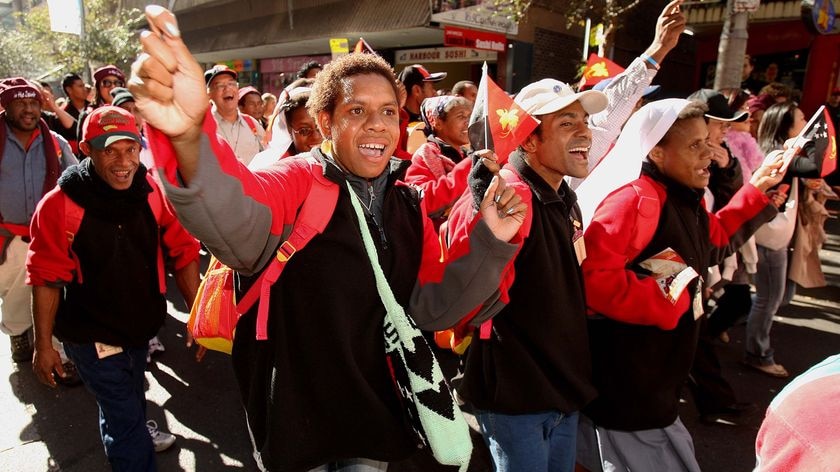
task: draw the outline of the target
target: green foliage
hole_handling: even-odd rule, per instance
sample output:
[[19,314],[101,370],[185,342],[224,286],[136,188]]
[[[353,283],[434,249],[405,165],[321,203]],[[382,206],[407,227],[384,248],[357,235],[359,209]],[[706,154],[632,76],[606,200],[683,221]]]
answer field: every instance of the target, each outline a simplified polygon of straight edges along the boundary
[[51,31],[46,2],[18,18],[16,31],[0,31],[0,43],[3,53],[0,63],[0,77],[19,75],[30,77],[42,74],[59,65],[65,66],[57,75],[73,72],[82,73],[89,65],[94,68],[106,64],[114,64],[126,72],[139,52],[139,42],[137,38],[137,30],[145,19],[138,9],[120,9],[120,0],[84,0],[85,10],[85,39],[81,42],[79,36]]
[[639,4],[641,0],[491,0],[488,2],[497,13],[517,22],[522,19],[530,7],[539,7],[554,12],[566,15],[567,28],[584,23],[586,18],[590,18],[593,24],[603,23],[616,29],[620,26],[620,16]]

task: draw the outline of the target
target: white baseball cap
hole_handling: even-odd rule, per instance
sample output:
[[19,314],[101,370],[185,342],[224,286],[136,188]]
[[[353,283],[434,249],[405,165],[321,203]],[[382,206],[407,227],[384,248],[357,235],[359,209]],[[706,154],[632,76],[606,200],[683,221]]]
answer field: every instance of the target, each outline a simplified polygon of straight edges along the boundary
[[554,79],[546,78],[525,86],[517,95],[514,101],[528,113],[533,116],[543,115],[553,113],[579,101],[587,113],[594,114],[604,110],[608,104],[607,96],[601,91],[590,90],[577,93],[567,84]]

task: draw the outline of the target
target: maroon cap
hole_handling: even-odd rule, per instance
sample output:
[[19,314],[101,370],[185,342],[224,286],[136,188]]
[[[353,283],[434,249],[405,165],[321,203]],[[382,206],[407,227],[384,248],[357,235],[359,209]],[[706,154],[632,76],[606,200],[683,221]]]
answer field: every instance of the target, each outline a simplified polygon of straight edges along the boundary
[[751,97],[747,102],[747,106],[750,113],[751,114],[757,111],[765,111],[771,106],[776,103],[775,98],[770,95],[766,94],[761,94],[756,96]]
[[113,65],[106,65],[94,71],[93,77],[96,82],[99,82],[107,76],[112,75],[117,77],[124,82],[125,78],[125,75],[120,69]]
[[0,81],[0,103],[5,109],[14,100],[32,98],[40,101],[42,97],[39,88],[27,80],[21,77],[6,78]]

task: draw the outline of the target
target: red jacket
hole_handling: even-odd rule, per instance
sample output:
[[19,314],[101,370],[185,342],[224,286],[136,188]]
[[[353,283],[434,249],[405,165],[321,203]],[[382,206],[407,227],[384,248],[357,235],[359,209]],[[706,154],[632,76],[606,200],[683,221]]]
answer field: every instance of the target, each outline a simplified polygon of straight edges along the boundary
[[[68,284],[76,278],[76,265],[71,257],[70,244],[65,226],[65,197],[60,187],[57,186],[40,201],[32,220],[31,227],[32,240],[27,259],[27,284],[35,286],[51,286]],[[181,269],[193,261],[198,260],[200,247],[198,241],[185,230],[178,220],[170,203],[164,199],[164,203],[158,224],[160,232],[160,240],[167,256],[175,270]],[[161,193],[150,194],[155,198],[159,198]]]

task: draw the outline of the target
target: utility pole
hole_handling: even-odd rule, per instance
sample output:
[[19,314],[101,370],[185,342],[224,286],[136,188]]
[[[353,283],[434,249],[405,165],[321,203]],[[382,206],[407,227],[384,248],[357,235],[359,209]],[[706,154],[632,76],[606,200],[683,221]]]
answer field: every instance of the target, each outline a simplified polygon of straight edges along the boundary
[[714,85],[715,90],[735,89],[740,88],[742,80],[743,63],[747,45],[748,35],[747,28],[749,12],[740,8],[736,11],[736,0],[727,0],[726,15],[719,43],[718,56]]

